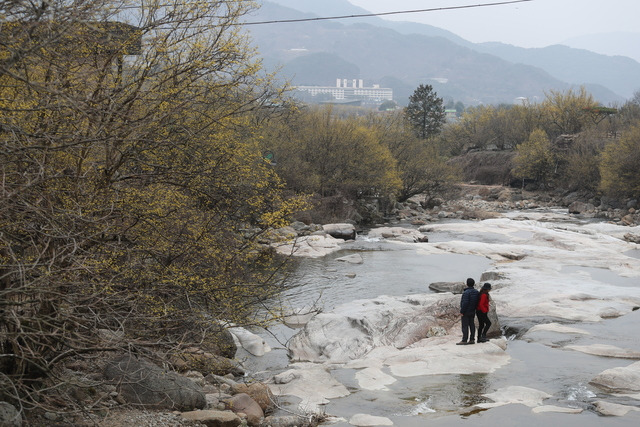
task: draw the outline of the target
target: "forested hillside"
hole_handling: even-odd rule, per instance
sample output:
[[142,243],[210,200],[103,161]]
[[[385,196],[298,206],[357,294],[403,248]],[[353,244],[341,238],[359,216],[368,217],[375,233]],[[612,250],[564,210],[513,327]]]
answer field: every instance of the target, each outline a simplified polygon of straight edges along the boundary
[[[532,50],[497,44],[475,45],[452,34],[427,25],[391,22],[372,17],[346,20],[288,23],[250,26],[250,30],[267,68],[282,66],[282,77],[300,85],[334,85],[336,78],[361,78],[370,84],[381,83],[393,88],[396,101],[405,105],[411,89],[422,83],[433,85],[443,97],[462,101],[467,105],[513,103],[515,98],[543,99],[547,90],[566,90],[584,85],[596,99],[604,105],[623,103],[640,85],[637,69],[640,65],[630,59],[611,57],[564,47],[560,56],[557,47]],[[292,9],[295,2],[264,1],[260,9],[247,21],[263,21],[306,18],[317,16]],[[331,15],[355,14],[365,12],[348,4],[345,0],[322,5],[322,10]],[[321,68],[311,72],[319,54],[328,55]],[[296,4],[295,8],[314,11],[320,8],[306,3]],[[359,75],[347,76],[340,74],[349,70],[359,70]]]

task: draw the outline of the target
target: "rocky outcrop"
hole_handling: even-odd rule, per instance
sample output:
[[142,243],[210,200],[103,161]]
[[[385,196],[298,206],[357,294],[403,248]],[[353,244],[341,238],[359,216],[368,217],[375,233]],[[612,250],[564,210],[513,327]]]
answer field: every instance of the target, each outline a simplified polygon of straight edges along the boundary
[[137,405],[152,409],[188,410],[205,408],[206,402],[205,396],[201,388],[189,379],[172,372],[166,372],[157,366],[129,355],[125,355],[108,363],[104,372],[105,378],[112,381],[116,385],[118,393],[128,404]]
[[[445,334],[460,334],[459,316],[460,296],[444,294],[425,294],[396,297],[382,296],[372,300],[358,300],[341,306],[330,312],[318,314],[297,334],[290,340],[289,351],[292,360],[301,361],[343,363],[360,358],[378,347],[389,346],[400,349],[407,347],[425,338],[442,335],[433,331],[441,330]],[[500,336],[500,327],[494,304],[489,316],[493,324],[488,334],[489,337]]]
[[599,374],[589,382],[591,384],[609,391],[619,393],[640,392],[640,362],[636,362],[626,367],[618,367],[606,370]]
[[511,404],[522,404],[533,408],[541,405],[544,400],[553,396],[543,391],[526,387],[518,386],[510,386],[498,390],[492,393],[482,395],[494,401],[491,403],[483,403],[476,406],[482,408],[491,408]]
[[251,397],[260,407],[263,412],[269,412],[273,410],[275,406],[275,398],[269,387],[262,383],[256,383],[249,384],[239,383],[231,386],[231,390],[236,394],[245,394]]
[[535,191],[500,185],[487,185],[459,184],[451,188],[448,193],[439,198],[429,199],[429,204],[420,199],[424,196],[416,196],[404,203],[398,203],[392,213],[396,220],[410,222],[414,224],[435,222],[444,219],[476,219],[480,220],[497,217],[508,211],[533,209],[566,207],[568,212],[588,217],[599,218],[626,226],[640,225],[640,209],[637,209],[637,200],[615,201],[602,196],[599,200],[592,195],[569,192],[559,189],[551,192]]
[[428,242],[428,238],[422,231],[403,227],[379,227],[371,230],[368,234],[368,238],[374,238],[399,241],[401,242],[412,243]]
[[611,416],[622,416],[626,415],[629,411],[640,411],[640,409],[634,406],[624,405],[603,401],[594,401],[594,406],[598,413],[602,415]]
[[245,393],[239,393],[225,401],[226,408],[231,410],[237,414],[245,414],[247,421],[250,426],[258,426],[264,417],[264,413],[260,405],[247,394]]
[[430,289],[436,292],[450,292],[454,294],[462,294],[465,288],[466,288],[466,284],[462,282],[436,282],[429,284],[429,289]]
[[244,370],[237,361],[202,350],[198,348],[190,348],[171,357],[171,362],[174,368],[179,372],[194,371],[198,371],[204,374],[209,374],[224,375],[230,373],[236,376],[244,375]]
[[632,243],[639,244],[640,244],[640,235],[636,234],[628,233],[626,233],[623,237],[625,241]]
[[595,211],[596,207],[592,204],[579,201],[574,201],[576,202],[571,203],[568,208],[569,213],[574,214],[578,214],[591,213]]
[[273,383],[269,385],[273,393],[278,396],[297,396],[301,400],[298,406],[301,411],[315,413],[319,412],[321,406],[329,403],[329,399],[344,397],[350,394],[349,390],[332,376],[330,370],[326,365],[314,363],[296,363],[290,365],[290,369],[274,376]]
[[345,242],[341,239],[337,239],[328,235],[310,235],[300,237],[290,240],[272,243],[271,246],[280,254],[314,258],[321,257],[341,249],[340,244]]
[[338,239],[349,240],[355,240],[356,236],[356,231],[354,225],[349,223],[336,223],[332,224],[326,224],[322,226],[323,231],[330,236]]
[[442,295],[429,294],[398,297],[381,296],[373,300],[361,300],[339,307],[332,312],[318,314],[297,334],[290,340],[289,351],[292,360],[299,361],[344,363],[362,356],[376,347],[387,345],[403,348],[425,337],[430,328],[441,325],[447,331],[458,321],[459,297]]

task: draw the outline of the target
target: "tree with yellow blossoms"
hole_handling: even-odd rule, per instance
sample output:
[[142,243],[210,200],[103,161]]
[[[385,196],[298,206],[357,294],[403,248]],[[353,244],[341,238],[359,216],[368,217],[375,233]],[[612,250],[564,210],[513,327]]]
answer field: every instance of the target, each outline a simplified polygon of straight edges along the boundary
[[512,172],[515,177],[526,179],[532,179],[541,184],[544,185],[547,179],[553,172],[555,163],[555,159],[550,142],[544,130],[538,129],[532,132],[528,140],[517,147],[517,154],[513,161],[514,167]]
[[[0,2],[0,305],[0,394],[4,399],[21,400],[27,410],[41,404],[34,380],[51,377],[60,363],[71,357],[85,357],[97,351],[135,348],[140,352],[160,345],[178,352],[182,346],[201,341],[222,324],[254,324],[256,309],[280,289],[273,279],[271,257],[257,239],[265,230],[286,224],[291,214],[303,206],[303,200],[284,198],[281,181],[259,151],[256,116],[267,117],[280,103],[281,90],[274,89],[269,76],[263,74],[239,22],[255,4],[235,1],[179,1],[54,0],[38,2]],[[98,332],[106,330],[124,337],[118,345],[104,345]]]
[[599,167],[601,178],[600,189],[606,194],[610,196],[627,197],[640,197],[640,175],[638,171],[640,164],[640,123],[636,123],[627,130],[619,140],[612,140],[607,143],[600,157],[600,163]]

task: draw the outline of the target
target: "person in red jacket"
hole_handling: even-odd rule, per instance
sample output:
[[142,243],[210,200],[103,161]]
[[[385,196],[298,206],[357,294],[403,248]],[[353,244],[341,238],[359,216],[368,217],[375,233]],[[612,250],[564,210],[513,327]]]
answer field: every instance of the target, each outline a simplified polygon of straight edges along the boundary
[[490,298],[489,293],[492,287],[490,283],[484,283],[480,291],[479,299],[476,311],[477,316],[479,325],[478,328],[478,336],[477,343],[488,342],[486,335],[492,323],[488,318],[488,314],[490,307]]

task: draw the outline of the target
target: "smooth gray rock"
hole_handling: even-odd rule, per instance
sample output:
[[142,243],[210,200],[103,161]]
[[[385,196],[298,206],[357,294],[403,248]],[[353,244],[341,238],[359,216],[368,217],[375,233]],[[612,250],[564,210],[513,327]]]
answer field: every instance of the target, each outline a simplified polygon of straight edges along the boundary
[[181,376],[174,372],[166,372],[157,366],[129,355],[125,355],[108,363],[104,373],[106,378],[114,382],[121,396],[130,404],[142,405],[146,408],[155,409],[167,409],[184,411],[204,408],[207,402],[203,391],[191,380]]
[[429,284],[429,289],[430,289],[436,292],[450,292],[456,294],[462,294],[465,288],[466,288],[466,284],[461,282],[436,282]]
[[6,402],[0,402],[0,427],[18,427],[22,426],[22,417],[19,411],[12,405]]
[[246,393],[237,393],[225,402],[226,408],[231,410],[237,414],[241,413],[245,414],[249,425],[252,426],[258,426],[264,417],[264,413],[260,405],[250,396]]
[[333,237],[346,240],[355,240],[356,236],[356,232],[354,224],[344,223],[336,223],[334,224],[326,224],[322,226],[324,232]]
[[609,391],[617,393],[640,392],[640,362],[636,362],[628,366],[612,368],[604,371],[591,380],[590,384],[594,385]]

